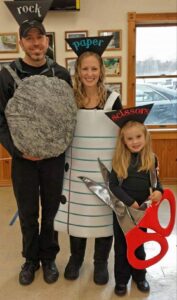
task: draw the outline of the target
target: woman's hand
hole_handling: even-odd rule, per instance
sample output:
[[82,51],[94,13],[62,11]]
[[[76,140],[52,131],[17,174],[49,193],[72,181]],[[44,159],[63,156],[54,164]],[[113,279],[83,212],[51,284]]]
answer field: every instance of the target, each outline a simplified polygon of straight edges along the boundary
[[138,209],[139,208],[139,204],[135,201],[131,206],[133,208]]

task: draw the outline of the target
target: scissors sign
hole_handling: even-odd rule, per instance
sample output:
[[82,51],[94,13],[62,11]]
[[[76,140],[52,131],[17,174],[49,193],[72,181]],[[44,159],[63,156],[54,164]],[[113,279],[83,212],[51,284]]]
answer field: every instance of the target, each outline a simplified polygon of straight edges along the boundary
[[[127,206],[121,201],[113,195],[109,188],[109,172],[102,162],[98,160],[103,178],[104,180],[104,184],[100,184],[86,177],[81,176],[80,179],[85,183],[89,190],[110,207],[115,213],[118,221],[124,233],[127,245],[127,257],[129,262],[134,268],[139,269],[144,269],[158,262],[166,253],[168,249],[168,243],[166,237],[169,236],[173,229],[175,222],[175,215],[176,209],[175,198],[173,192],[169,189],[165,189],[161,199],[159,203],[154,203],[148,204],[148,201],[142,204],[139,209],[135,209]],[[150,241],[156,241],[160,246],[160,252],[155,256],[149,259],[145,260],[141,260],[136,257],[135,253],[137,248],[143,244]],[[168,201],[170,208],[170,219],[168,224],[165,228],[161,226],[158,217],[158,211],[161,204],[164,200]],[[142,230],[142,228],[146,229],[150,229],[154,232],[147,232]]]

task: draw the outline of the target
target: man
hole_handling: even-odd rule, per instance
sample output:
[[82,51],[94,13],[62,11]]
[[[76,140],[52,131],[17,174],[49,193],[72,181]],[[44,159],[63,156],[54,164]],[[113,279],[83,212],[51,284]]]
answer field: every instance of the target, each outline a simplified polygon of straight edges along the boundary
[[[9,100],[14,94],[16,87],[14,80],[5,67],[0,73],[0,142],[8,151],[12,157],[12,180],[14,192],[16,198],[23,240],[22,254],[26,260],[19,275],[19,280],[20,284],[25,285],[31,284],[35,276],[35,272],[39,269],[41,261],[44,279],[48,283],[53,283],[58,279],[59,275],[55,261],[56,256],[59,251],[58,236],[53,226],[53,221],[59,205],[61,196],[65,159],[65,154],[63,153],[55,157],[44,159],[20,151],[14,144],[5,114],[5,110]],[[47,51],[49,43],[43,24],[37,20],[30,20],[21,23],[19,31],[20,39],[19,43],[25,54],[24,58],[10,64],[10,66],[17,74],[20,79],[27,78],[31,76],[41,74],[51,78],[55,72],[55,77],[61,79],[70,84],[71,84],[70,76],[67,70],[54,62],[49,62],[45,55]],[[38,221],[39,215],[39,196],[41,204],[41,225],[40,227]]]

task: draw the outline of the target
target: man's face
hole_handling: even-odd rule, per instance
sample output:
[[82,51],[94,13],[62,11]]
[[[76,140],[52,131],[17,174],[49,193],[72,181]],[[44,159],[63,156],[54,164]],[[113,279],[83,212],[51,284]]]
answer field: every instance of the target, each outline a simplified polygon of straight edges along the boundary
[[41,65],[45,60],[45,55],[47,51],[49,44],[48,36],[47,38],[44,34],[43,36],[40,31],[36,28],[31,28],[33,29],[30,29],[26,37],[22,37],[19,43],[22,49],[25,53],[25,61],[30,64],[34,65],[41,62]]

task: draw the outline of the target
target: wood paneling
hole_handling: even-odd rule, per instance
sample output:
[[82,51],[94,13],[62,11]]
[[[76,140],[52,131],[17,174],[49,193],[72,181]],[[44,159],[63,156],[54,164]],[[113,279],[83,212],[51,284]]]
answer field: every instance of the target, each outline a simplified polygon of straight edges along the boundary
[[11,158],[9,154],[4,148],[1,144],[0,146],[0,186],[7,186],[11,185]]
[[153,139],[153,149],[157,156],[159,160],[160,169],[160,173],[159,175],[162,182],[166,184],[177,184],[177,140],[175,139],[168,139],[170,140],[164,139]]
[[128,95],[128,103],[127,103],[129,107],[134,106],[135,97],[135,93],[136,73],[136,59],[135,55],[136,41],[136,13],[129,13],[128,16],[128,59],[128,70],[132,70],[130,71],[132,72],[128,71],[127,77],[128,75],[128,85],[127,89]]
[[157,156],[158,156],[160,167],[160,178],[163,183],[168,184],[177,184],[177,130],[175,129],[168,129],[164,130],[156,129],[149,129],[151,134],[152,139],[153,149]]

